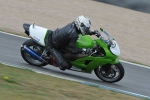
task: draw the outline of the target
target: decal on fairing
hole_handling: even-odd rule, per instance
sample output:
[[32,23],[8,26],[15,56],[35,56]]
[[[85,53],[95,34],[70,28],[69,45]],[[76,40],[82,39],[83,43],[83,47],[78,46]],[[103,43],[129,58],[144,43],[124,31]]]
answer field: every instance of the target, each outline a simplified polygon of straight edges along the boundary
[[39,42],[41,40],[36,37],[34,35],[32,38],[36,41],[34,42]]

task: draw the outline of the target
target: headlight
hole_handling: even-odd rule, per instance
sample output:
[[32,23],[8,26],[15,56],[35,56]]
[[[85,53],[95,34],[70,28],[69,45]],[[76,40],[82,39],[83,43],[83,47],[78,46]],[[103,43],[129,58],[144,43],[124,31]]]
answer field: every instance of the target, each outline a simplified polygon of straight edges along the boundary
[[112,48],[115,48],[116,47],[116,43],[113,41],[111,45]]

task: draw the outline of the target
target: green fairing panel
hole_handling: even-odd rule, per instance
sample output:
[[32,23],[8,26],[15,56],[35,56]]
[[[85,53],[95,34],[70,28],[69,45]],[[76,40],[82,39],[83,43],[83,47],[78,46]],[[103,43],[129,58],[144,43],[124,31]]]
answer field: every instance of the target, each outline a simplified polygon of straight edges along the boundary
[[92,38],[88,35],[82,36],[83,35],[79,35],[79,38],[76,43],[76,47],[79,48],[92,48],[94,46],[94,42]]
[[102,47],[103,47],[104,50],[106,54],[105,58],[110,58],[108,59],[112,58],[110,59],[114,58],[117,58],[117,56],[112,54],[109,49],[107,45],[107,44],[102,41],[98,39],[96,40],[95,40],[97,44],[98,44]]
[[[100,57],[96,57],[88,56],[90,57],[81,58],[77,60],[71,62],[72,65],[75,66],[80,69],[85,69],[86,72],[90,72],[99,66],[104,65],[108,63],[112,64],[116,64],[120,62],[119,61],[117,58],[108,59],[110,58]],[[86,62],[87,60],[87,64]]]
[[[88,56],[86,57],[80,58],[76,60],[71,62],[72,65],[80,69],[82,69],[87,72],[91,72],[91,71],[99,66],[104,65],[109,63],[110,64],[115,64],[119,63],[118,57],[112,54],[109,49],[107,45],[107,44],[102,41],[98,39],[96,39],[95,42],[102,47],[103,47],[104,50],[106,54],[105,56],[101,57]],[[79,38],[82,39],[79,41],[83,41],[84,39]],[[94,44],[93,42],[93,44],[92,47]],[[92,39],[91,41],[93,41]]]

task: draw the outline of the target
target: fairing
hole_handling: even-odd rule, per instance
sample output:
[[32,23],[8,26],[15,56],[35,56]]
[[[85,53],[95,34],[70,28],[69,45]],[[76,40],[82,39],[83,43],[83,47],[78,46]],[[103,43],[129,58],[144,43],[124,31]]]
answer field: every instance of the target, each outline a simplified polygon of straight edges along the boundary
[[103,41],[99,39],[96,39],[95,42],[97,44],[103,48],[106,54],[105,56],[96,56],[98,57],[94,56],[90,56],[81,58],[71,62],[72,65],[75,66],[83,71],[88,72],[90,72],[96,68],[102,65],[109,64],[107,63],[112,64],[116,64],[120,62],[118,59],[118,56],[114,54],[110,50],[110,49],[107,44]]
[[47,36],[48,30],[48,29],[38,26],[34,25],[30,25],[29,32],[30,34],[29,35],[34,41],[43,46],[45,46],[45,37]]
[[112,46],[111,45],[110,50],[114,55],[119,56],[120,54],[120,50],[118,45],[116,41],[113,40],[114,44],[113,43],[114,47]]

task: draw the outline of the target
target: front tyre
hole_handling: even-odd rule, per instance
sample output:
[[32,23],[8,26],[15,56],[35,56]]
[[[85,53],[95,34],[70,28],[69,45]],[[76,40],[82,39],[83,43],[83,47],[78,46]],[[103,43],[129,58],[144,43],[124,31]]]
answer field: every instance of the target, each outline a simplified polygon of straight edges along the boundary
[[[23,47],[21,47],[20,51],[23,59],[28,63],[31,65],[42,67],[42,66],[46,66],[47,64],[48,63],[41,62],[35,59],[27,53],[25,51],[24,53]],[[44,48],[35,42],[31,39],[30,39],[26,41],[21,45],[24,46],[25,45],[29,47],[31,49],[38,53],[40,55],[41,55],[44,49]]]
[[119,64],[112,64],[114,65],[110,64],[103,65],[95,69],[94,70],[95,73],[98,78],[106,82],[112,83],[120,81],[123,77],[125,72],[123,67],[121,63],[117,63]]

